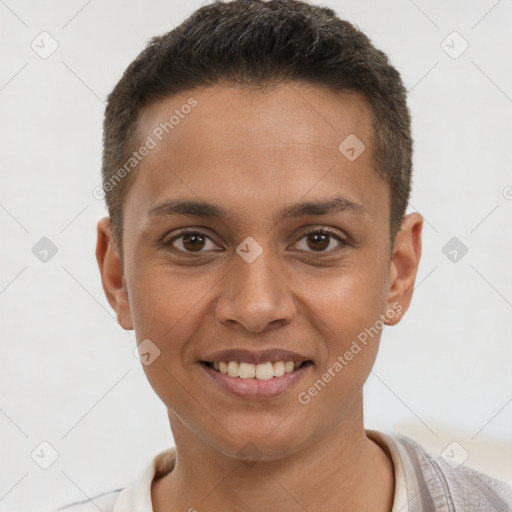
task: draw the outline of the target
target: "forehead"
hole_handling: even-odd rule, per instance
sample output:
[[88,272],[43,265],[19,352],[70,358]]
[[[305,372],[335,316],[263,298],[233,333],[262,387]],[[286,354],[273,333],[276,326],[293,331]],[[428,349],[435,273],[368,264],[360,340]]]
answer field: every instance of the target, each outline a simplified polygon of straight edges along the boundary
[[196,151],[210,151],[225,148],[274,146],[278,144],[314,145],[323,148],[328,147],[337,151],[338,145],[347,135],[354,134],[369,144],[371,126],[368,104],[360,94],[353,92],[335,92],[308,84],[288,83],[257,88],[221,82],[215,85],[183,92],[151,104],[142,111],[137,122],[137,138],[141,143],[148,134],[157,139],[161,136],[174,145],[176,157],[188,150],[191,145],[196,145]]
[[381,181],[373,169],[371,150],[371,122],[367,102],[357,93],[339,93],[304,84],[288,83],[270,87],[257,88],[221,83],[214,86],[198,88],[163,99],[150,105],[140,114],[137,125],[137,147],[152,139],[154,146],[139,164],[128,194],[137,196],[138,212],[148,212],[154,205],[169,198],[225,200],[233,207],[248,212],[253,200],[256,206],[266,199],[267,205],[277,202],[294,202],[312,190],[312,195],[333,196],[333,187],[339,185],[347,198],[358,203],[372,203],[372,189],[367,185]]

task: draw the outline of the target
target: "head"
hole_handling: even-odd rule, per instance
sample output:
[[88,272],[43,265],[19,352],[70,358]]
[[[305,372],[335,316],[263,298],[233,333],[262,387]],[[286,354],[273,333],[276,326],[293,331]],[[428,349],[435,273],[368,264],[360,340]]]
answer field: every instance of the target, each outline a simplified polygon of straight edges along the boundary
[[123,251],[123,211],[124,199],[136,174],[139,159],[132,155],[148,141],[144,136],[150,135],[157,143],[174,128],[175,118],[155,134],[138,131],[139,119],[146,107],[161,99],[198,87],[226,81],[243,86],[257,88],[289,82],[307,84],[330,91],[342,93],[355,92],[366,102],[372,127],[370,144],[374,169],[388,182],[390,203],[389,232],[391,240],[398,230],[405,212],[411,188],[412,156],[412,142],[405,90],[398,72],[389,62],[386,55],[374,47],[368,37],[346,21],[338,19],[334,11],[300,2],[283,0],[257,1],[238,0],[226,3],[215,3],[201,8],[171,32],[153,38],[140,54],[128,67],[109,97],[104,120],[103,183],[106,202],[116,242],[121,255]]
[[[405,90],[398,72],[364,34],[330,10],[297,1],[236,1],[203,6],[173,31],[153,39],[130,65],[108,98],[104,126],[103,182],[109,217],[99,222],[97,254],[105,292],[124,329],[134,328],[152,363],[144,366],[149,381],[168,408],[175,439],[193,435],[232,457],[249,442],[257,446],[262,457],[276,458],[300,449],[341,425],[354,429],[362,426],[361,391],[375,359],[383,325],[395,325],[409,306],[421,250],[421,218],[417,213],[405,216],[411,181],[412,144]],[[301,366],[279,385],[260,385],[249,379],[235,392],[219,385],[214,365],[226,360],[251,363],[290,360]]]

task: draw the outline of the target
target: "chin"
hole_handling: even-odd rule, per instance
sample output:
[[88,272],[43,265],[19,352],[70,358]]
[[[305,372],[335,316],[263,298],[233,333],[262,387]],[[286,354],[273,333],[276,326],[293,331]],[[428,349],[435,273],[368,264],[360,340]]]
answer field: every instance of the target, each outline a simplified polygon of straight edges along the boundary
[[281,418],[281,424],[273,422],[270,428],[267,422],[258,425],[256,421],[244,428],[239,428],[230,430],[231,436],[227,436],[222,439],[217,439],[213,441],[213,445],[221,452],[230,457],[235,458],[248,463],[259,461],[274,461],[282,459],[292,454],[301,450],[307,442],[304,432],[297,424],[293,428],[290,424],[285,425],[285,421]]

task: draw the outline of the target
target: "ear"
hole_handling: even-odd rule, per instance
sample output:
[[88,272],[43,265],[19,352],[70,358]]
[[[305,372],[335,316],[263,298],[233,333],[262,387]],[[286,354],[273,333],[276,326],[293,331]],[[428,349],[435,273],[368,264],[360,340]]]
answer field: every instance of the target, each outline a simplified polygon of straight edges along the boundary
[[398,323],[400,319],[409,307],[412,297],[416,277],[421,255],[421,235],[423,224],[423,218],[420,214],[415,212],[404,217],[400,229],[396,235],[390,267],[390,276],[387,306],[399,312],[399,314],[385,322],[389,325],[394,325]]
[[128,330],[133,329],[133,325],[124,276],[123,265],[113,239],[111,226],[109,217],[105,217],[98,222],[97,227],[97,234],[96,257],[100,271],[103,288],[108,301],[111,306],[117,314],[117,320],[124,329]]

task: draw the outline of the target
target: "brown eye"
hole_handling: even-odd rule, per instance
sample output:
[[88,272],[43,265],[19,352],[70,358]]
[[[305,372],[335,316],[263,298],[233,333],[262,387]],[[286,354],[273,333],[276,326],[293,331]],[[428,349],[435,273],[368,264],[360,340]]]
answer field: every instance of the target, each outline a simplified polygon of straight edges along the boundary
[[[330,253],[347,244],[340,236],[324,228],[325,229],[320,229],[312,230],[304,234],[296,246],[307,253]],[[313,254],[311,255],[315,256],[317,255]],[[318,254],[319,257],[322,254]]]
[[204,233],[196,231],[184,231],[164,243],[165,246],[170,246],[184,253],[201,253],[215,248],[216,246],[210,238]]
[[205,243],[205,237],[199,234],[188,234],[183,236],[183,241],[182,243],[185,248],[190,251],[196,251],[200,250],[204,247]]
[[311,249],[318,250],[322,251],[328,247],[330,242],[330,235],[322,233],[313,233],[307,236],[308,241],[308,245]]

